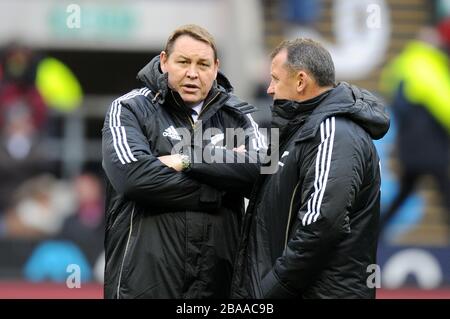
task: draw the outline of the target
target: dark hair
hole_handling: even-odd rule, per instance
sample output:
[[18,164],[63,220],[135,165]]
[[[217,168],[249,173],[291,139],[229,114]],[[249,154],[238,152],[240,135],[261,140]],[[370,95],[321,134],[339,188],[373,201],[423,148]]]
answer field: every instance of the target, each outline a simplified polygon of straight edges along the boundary
[[299,38],[294,40],[284,41],[275,48],[271,54],[272,59],[283,50],[287,49],[287,55],[286,66],[293,72],[303,70],[311,74],[319,86],[333,86],[335,83],[335,70],[332,58],[329,52],[319,43],[310,39],[303,38]]
[[213,50],[214,54],[214,58],[216,61],[218,56],[215,41],[212,35],[205,29],[197,25],[193,24],[189,24],[182,26],[178,27],[169,37],[166,44],[164,52],[165,51],[169,57],[172,52],[173,48],[176,39],[183,35],[187,35],[197,40],[205,43],[209,45]]

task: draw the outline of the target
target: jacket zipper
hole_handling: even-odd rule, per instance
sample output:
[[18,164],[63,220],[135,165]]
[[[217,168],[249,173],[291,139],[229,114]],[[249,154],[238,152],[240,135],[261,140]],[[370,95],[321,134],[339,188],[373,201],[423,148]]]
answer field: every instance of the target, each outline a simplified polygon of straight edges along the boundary
[[289,212],[287,226],[286,228],[285,241],[284,249],[286,249],[287,245],[289,230],[291,219],[292,209],[294,197],[295,197],[297,189],[300,184],[300,180],[295,187],[291,198]]
[[133,225],[133,221],[135,206],[133,206],[133,207],[130,220],[130,227],[127,241],[124,254],[123,257],[120,270],[118,283],[117,290],[117,299],[120,299],[120,292],[121,280],[124,264],[128,249],[131,236],[132,232]]
[[[198,117],[202,116],[201,115],[207,108],[217,97],[222,92],[218,92],[202,109],[200,112]],[[187,116],[188,119],[190,123],[192,128],[195,129],[195,124],[192,119],[191,116]],[[174,95],[173,96],[173,91],[171,91],[172,96],[176,104],[181,108],[183,107],[177,102],[177,101]]]
[[[186,116],[191,125],[192,128],[194,129],[195,124],[190,116],[186,114],[188,116]],[[182,107],[178,102],[173,93],[173,91],[171,91],[172,97],[175,102],[177,105],[178,106],[182,109]]]
[[221,92],[219,92],[204,106],[200,112],[198,117],[200,118],[201,115],[207,108],[217,97]]

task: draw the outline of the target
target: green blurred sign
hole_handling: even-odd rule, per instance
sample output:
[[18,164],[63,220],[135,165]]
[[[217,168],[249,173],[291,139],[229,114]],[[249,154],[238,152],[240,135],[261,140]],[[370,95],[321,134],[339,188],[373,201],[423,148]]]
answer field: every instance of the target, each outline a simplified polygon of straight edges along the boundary
[[129,7],[118,5],[114,6],[110,5],[106,6],[96,5],[79,5],[79,27],[74,27],[70,22],[76,12],[68,10],[69,5],[65,6],[60,4],[51,8],[46,19],[50,30],[50,34],[55,36],[62,37],[90,39],[110,40],[127,38],[133,35],[136,29],[137,23],[137,17],[135,11]]

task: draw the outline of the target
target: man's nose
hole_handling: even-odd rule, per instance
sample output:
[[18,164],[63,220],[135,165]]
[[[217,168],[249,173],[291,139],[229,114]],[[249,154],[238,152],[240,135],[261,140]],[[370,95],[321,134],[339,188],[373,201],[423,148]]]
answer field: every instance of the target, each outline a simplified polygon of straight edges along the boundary
[[274,93],[274,89],[272,83],[271,83],[267,89],[267,94],[273,96],[275,92]]
[[193,79],[194,77],[194,79],[198,77],[198,73],[195,67],[196,66],[190,66],[187,71],[187,77]]

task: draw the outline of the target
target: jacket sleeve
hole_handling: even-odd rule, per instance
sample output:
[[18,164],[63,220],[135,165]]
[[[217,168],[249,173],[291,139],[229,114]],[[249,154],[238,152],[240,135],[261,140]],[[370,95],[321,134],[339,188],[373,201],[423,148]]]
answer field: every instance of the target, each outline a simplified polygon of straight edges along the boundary
[[357,137],[349,134],[348,130],[340,129],[341,122],[337,122],[333,116],[320,125],[320,139],[307,150],[303,163],[299,163],[300,169],[306,171],[299,197],[300,201],[298,214],[292,218],[292,226],[290,235],[283,253],[276,261],[271,271],[262,279],[261,286],[264,298],[286,298],[298,296],[312,281],[326,263],[334,247],[343,236],[350,232],[348,208],[352,205],[356,194],[362,183],[362,171],[364,166],[363,153],[359,150]]
[[[194,149],[191,158],[191,164],[190,168],[186,170],[187,174],[200,181],[222,190],[242,193],[244,196],[249,197],[253,186],[259,174],[260,162],[261,154],[265,154],[267,147],[266,137],[260,131],[256,123],[250,114],[242,115],[242,121],[240,127],[245,132],[245,136],[243,140],[237,142],[236,146],[245,145],[246,153],[239,153],[231,150],[209,145],[205,147]],[[201,151],[201,153],[195,151]]]
[[103,167],[107,176],[117,193],[139,203],[161,209],[186,210],[207,210],[219,207],[221,199],[221,192],[209,186],[200,183],[166,166],[152,154],[148,141],[142,130],[143,125],[139,122],[143,114],[136,114],[136,108],[132,109],[128,104],[116,100],[112,104],[106,116],[102,134]]

